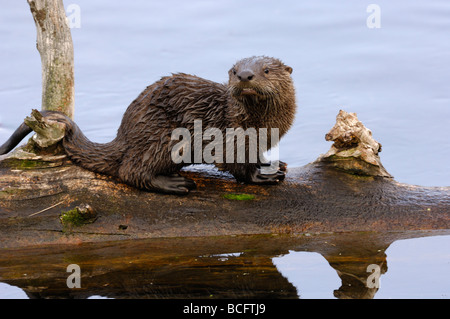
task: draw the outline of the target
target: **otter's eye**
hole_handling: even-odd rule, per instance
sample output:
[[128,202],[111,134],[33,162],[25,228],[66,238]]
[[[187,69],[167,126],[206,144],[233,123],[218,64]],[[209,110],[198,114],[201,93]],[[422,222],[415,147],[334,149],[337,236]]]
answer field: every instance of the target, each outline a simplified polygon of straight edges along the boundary
[[268,74],[269,73],[269,69],[266,68],[264,71],[265,74]]
[[234,76],[235,74],[236,76],[236,70],[234,69],[232,71]]

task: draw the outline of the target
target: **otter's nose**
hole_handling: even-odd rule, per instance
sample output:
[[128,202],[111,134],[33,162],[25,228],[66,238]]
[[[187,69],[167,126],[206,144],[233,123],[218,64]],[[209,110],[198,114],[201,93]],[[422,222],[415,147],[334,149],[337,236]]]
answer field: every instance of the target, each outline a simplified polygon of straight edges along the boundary
[[248,70],[244,70],[246,71],[239,72],[237,76],[238,77],[240,81],[245,82],[250,81],[254,78],[254,74],[250,71]]

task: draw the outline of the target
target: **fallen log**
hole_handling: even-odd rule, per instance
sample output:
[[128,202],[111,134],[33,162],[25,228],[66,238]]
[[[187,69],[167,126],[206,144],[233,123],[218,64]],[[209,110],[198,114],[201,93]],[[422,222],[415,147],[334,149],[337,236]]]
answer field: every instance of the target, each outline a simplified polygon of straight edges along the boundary
[[[285,181],[279,185],[265,186],[238,184],[232,176],[209,167],[195,166],[185,169],[182,174],[195,180],[198,188],[186,196],[166,195],[139,190],[121,183],[109,177],[91,172],[74,165],[63,155],[31,155],[20,149],[0,162],[0,247],[14,247],[38,244],[86,242],[145,238],[318,232],[392,231],[450,229],[450,187],[424,187],[397,183],[382,167],[378,157],[379,147],[366,148],[360,134],[367,135],[367,130],[359,130],[361,134],[352,129],[353,123],[336,135],[336,125],[326,137],[335,141],[334,151],[303,167],[289,169]],[[337,126],[342,121],[354,120],[355,114],[341,111],[337,119]],[[343,136],[349,137],[350,144],[345,143]],[[351,149],[366,149],[366,153]],[[369,145],[378,145],[369,140]],[[374,153],[368,155],[369,148]],[[364,158],[371,158],[370,163]],[[377,160],[381,166],[376,167]]]

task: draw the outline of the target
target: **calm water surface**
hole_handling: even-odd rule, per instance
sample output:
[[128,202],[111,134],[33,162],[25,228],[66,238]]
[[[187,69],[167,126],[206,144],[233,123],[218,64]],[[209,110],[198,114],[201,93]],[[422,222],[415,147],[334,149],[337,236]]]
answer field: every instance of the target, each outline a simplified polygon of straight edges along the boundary
[[[126,107],[147,85],[172,72],[186,72],[220,82],[227,82],[227,71],[236,60],[246,56],[265,55],[278,57],[293,68],[299,108],[294,126],[280,144],[280,155],[291,167],[305,165],[327,151],[330,145],[323,137],[333,125],[339,109],[357,113],[360,120],[373,131],[375,139],[383,145],[381,158],[386,169],[400,182],[429,186],[450,186],[450,92],[449,88],[450,72],[450,3],[444,0],[428,1],[377,1],[381,9],[381,29],[369,29],[366,25],[367,3],[355,0],[342,2],[330,1],[257,1],[133,1],[124,6],[123,2],[75,0],[64,3],[78,5],[81,10],[81,28],[72,29],[75,52],[76,110],[75,120],[90,139],[99,142],[109,142],[114,136]],[[189,241],[147,243],[154,248],[165,247],[164,253],[150,253],[139,244],[123,244],[59,251],[19,252],[0,256],[0,297],[143,297],[250,297],[315,298],[449,298],[450,236],[387,240],[369,239],[376,243],[368,249],[356,245],[361,239],[316,239],[282,240],[253,239],[237,245],[233,239],[218,241],[216,246],[206,245],[203,250],[189,251]],[[35,45],[35,27],[26,1],[4,0],[0,13],[0,142],[6,140],[31,109],[40,107],[41,81],[40,58]],[[78,263],[84,268],[81,292],[69,291],[65,285],[65,267],[70,263]],[[380,287],[368,289],[365,285],[369,263],[381,266]],[[189,252],[180,252],[178,247],[185,247]],[[33,264],[37,270],[29,270],[29,264]],[[264,248],[268,241],[272,250]]]

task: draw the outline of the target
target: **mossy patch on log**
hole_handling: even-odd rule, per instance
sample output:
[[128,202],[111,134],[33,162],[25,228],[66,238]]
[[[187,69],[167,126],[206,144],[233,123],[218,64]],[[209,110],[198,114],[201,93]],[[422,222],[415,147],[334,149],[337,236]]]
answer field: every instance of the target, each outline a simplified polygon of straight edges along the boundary
[[4,162],[9,168],[14,169],[18,169],[22,170],[29,169],[35,169],[51,167],[55,166],[55,163],[51,162],[44,161],[38,160],[33,160],[7,159],[9,160]]
[[63,226],[69,228],[82,226],[86,224],[93,223],[97,217],[93,209],[87,204],[84,204],[67,211],[63,211],[60,216],[60,220]]
[[251,200],[255,199],[255,195],[247,194],[243,194],[245,193],[239,194],[232,193],[230,194],[225,194],[224,193],[223,198],[233,200],[238,200],[242,201]]

